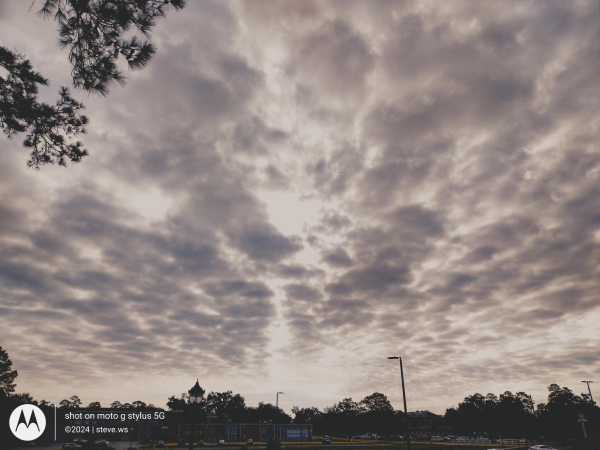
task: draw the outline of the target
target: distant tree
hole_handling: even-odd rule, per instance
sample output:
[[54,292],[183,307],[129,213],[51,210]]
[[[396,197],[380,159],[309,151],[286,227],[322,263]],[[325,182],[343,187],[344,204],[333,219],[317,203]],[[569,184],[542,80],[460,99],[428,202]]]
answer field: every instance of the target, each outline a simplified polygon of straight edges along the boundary
[[358,427],[361,432],[365,431],[369,433],[386,434],[392,432],[395,427],[395,420],[393,407],[385,395],[381,393],[376,392],[362,399],[359,405],[361,413],[358,417]]
[[485,431],[489,422],[485,414],[489,412],[491,403],[489,398],[485,397],[478,393],[473,395],[465,397],[456,409],[451,408],[446,411],[445,420],[458,432],[462,434]]
[[25,404],[31,404],[38,405],[38,402],[28,393],[20,393],[16,394],[12,394],[10,397],[12,402],[18,405]]
[[533,401],[532,396],[521,391],[522,392],[517,392],[516,397],[521,403],[526,412],[533,412]]
[[118,409],[122,408],[122,405],[120,401],[115,401],[111,403],[110,408],[114,409]]
[[353,401],[352,398],[344,398],[343,400],[326,409],[326,412],[340,413],[348,415],[355,415],[364,410],[363,406],[358,403]]
[[230,390],[223,392],[210,392],[206,398],[206,410],[211,413],[216,414],[220,420],[226,420],[239,421],[244,419],[246,415],[246,410],[245,399],[239,394],[233,395],[232,391]]
[[7,352],[0,345],[0,391],[6,395],[8,395],[13,392],[14,392],[16,384],[14,382],[18,375],[17,370],[12,370],[12,362],[9,357]]
[[461,431],[463,424],[461,415],[456,407],[451,407],[446,409],[444,416],[444,420],[445,424],[449,426],[458,433]]
[[101,403],[99,402],[90,402],[87,408],[93,410],[100,409],[101,407]]
[[361,427],[358,417],[359,414],[364,411],[364,407],[350,398],[345,398],[333,406],[325,408],[325,413],[322,419],[322,425],[323,429],[332,434],[340,434],[338,433],[349,435],[359,431]]
[[582,437],[582,430],[581,425],[578,421],[580,412],[586,418],[586,429],[589,435],[600,436],[600,408],[583,399],[582,396],[575,395],[568,387],[561,387],[557,384],[551,384],[548,388],[549,393],[546,405],[538,405],[538,416],[541,423],[541,427],[542,433],[546,436],[551,436],[559,438],[578,437]]
[[531,408],[532,402],[530,396],[522,391],[514,396],[511,392],[507,391],[499,397],[489,392],[485,397],[478,393],[465,397],[464,401],[460,403],[457,408],[447,408],[444,418],[445,423],[453,427],[458,434],[476,434],[487,433],[493,436],[525,436],[525,432],[530,433],[534,429],[533,424],[534,417]]
[[533,431],[535,418],[532,412],[531,405],[531,397],[523,392],[514,395],[509,391],[504,392],[506,393],[501,394],[496,405],[495,417],[497,421],[498,430],[501,436],[512,436],[525,437]]
[[137,409],[147,408],[147,404],[139,400],[138,401],[134,401],[131,405],[133,405],[131,406]]
[[452,426],[457,434],[472,434],[486,432],[492,435],[508,438],[537,438],[541,435],[556,438],[565,438],[582,437],[581,425],[578,421],[580,413],[584,414],[586,421],[586,428],[589,436],[600,436],[600,408],[587,401],[581,396],[576,395],[567,387],[561,388],[558,384],[553,384],[548,387],[549,394],[547,403],[539,403],[534,414],[532,397],[524,392],[513,393],[506,391],[498,397],[489,393],[485,398],[479,394],[468,396],[455,408],[448,408],[444,417],[446,424]]
[[536,411],[538,414],[542,414],[546,412],[546,403],[538,403],[536,407]]
[[359,405],[366,411],[393,411],[393,408],[386,395],[376,392],[362,399]]
[[269,403],[260,402],[257,408],[247,408],[247,416],[249,420],[253,422],[262,421],[272,421],[275,423],[288,423],[293,419],[281,409]]
[[183,393],[180,398],[175,397],[174,395],[170,397],[169,398],[167,404],[168,409],[172,411],[177,410],[181,411],[186,409],[187,403],[187,399],[186,395],[188,394]]
[[59,403],[59,407],[63,409],[67,409],[80,408],[80,407],[82,403],[80,399],[77,395],[73,395],[68,399],[64,399]]
[[[130,69],[140,69],[147,65],[156,50],[150,40],[141,40],[135,35],[131,36],[131,29],[136,28],[143,36],[148,37],[158,18],[164,17],[170,7],[179,10],[185,6],[185,0],[45,0],[39,14],[45,18],[54,18],[60,26],[60,46],[69,48],[69,60],[73,66],[72,75],[74,86],[90,93],[107,94],[111,83],[124,84],[124,75],[117,69],[116,60],[120,54],[125,58]],[[66,161],[80,162],[88,153],[80,141],[68,142],[84,131],[89,119],[80,113],[84,106],[73,99],[65,86],[59,89],[59,98],[54,106],[37,101],[39,86],[47,86],[49,81],[33,69],[30,63],[23,55],[0,46],[0,66],[6,70],[7,75],[0,77],[0,128],[10,138],[19,133],[27,133],[23,145],[31,151],[27,166],[38,170],[44,164],[55,163],[66,167]]]
[[592,400],[592,399],[588,393],[583,393],[580,395],[583,401],[589,403],[594,404],[597,402],[593,401]]
[[302,424],[314,424],[323,414],[319,409],[315,407],[300,408],[297,406],[292,407],[292,412],[294,415],[294,422]]

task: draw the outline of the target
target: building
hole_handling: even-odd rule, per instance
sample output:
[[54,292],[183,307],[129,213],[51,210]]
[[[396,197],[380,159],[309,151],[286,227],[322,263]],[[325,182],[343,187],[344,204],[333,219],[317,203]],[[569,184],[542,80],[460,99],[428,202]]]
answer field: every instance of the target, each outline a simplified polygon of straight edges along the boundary
[[[444,417],[433,413],[429,411],[416,411],[414,412],[408,412],[409,424],[411,435],[418,436],[429,436],[436,435],[443,436],[452,434],[452,427],[445,425],[444,421]],[[397,410],[394,412],[398,415],[404,416],[403,411]]]
[[[189,423],[179,423],[177,435],[177,440],[189,441],[191,437],[196,441],[201,439],[208,443],[215,443],[222,439],[228,442],[244,442],[250,439],[256,442],[283,441],[289,441],[308,442],[312,441],[312,425],[304,424],[275,424],[271,422],[255,423],[207,423],[193,424]],[[201,388],[198,381],[188,392],[190,405],[201,402],[204,397],[205,390]]]
[[[244,442],[248,439],[252,439],[254,442],[283,441],[287,441],[308,442],[312,441],[312,425],[308,424],[296,424],[292,423],[286,424],[262,423],[204,423],[195,425],[194,435],[195,439],[202,439],[208,443],[215,443],[219,440],[223,439],[227,442]],[[178,439],[183,439],[187,442],[191,434],[191,424],[187,423],[183,423],[179,425]]]

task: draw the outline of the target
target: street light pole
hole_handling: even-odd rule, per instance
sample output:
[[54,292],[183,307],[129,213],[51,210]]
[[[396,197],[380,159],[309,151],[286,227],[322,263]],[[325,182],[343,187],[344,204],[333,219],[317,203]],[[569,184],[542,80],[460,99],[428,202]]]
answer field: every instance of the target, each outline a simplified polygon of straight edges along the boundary
[[589,384],[589,383],[593,383],[593,381],[587,381],[583,380],[585,381],[581,381],[587,384],[588,389],[590,397],[592,404],[594,404],[594,402],[591,391]]
[[403,358],[394,356],[392,357],[388,357],[388,359],[398,359],[400,367],[401,374],[402,388],[404,407],[405,419],[405,425],[406,423],[405,429],[406,433],[407,449],[410,450],[410,427],[408,414],[407,409],[405,389],[403,370],[402,359]]
[[[278,441],[278,437],[277,434],[278,430],[277,421],[276,419],[275,428],[275,440]],[[279,394],[284,394],[284,392],[282,392],[278,391],[276,397],[276,407],[278,410],[278,398]]]
[[203,400],[205,391],[200,387],[198,379],[196,383],[188,392],[189,396],[188,406],[188,410],[190,414],[191,424],[191,433],[189,445],[189,450],[193,450],[194,446],[195,431],[196,423],[196,416],[198,408],[199,403]]

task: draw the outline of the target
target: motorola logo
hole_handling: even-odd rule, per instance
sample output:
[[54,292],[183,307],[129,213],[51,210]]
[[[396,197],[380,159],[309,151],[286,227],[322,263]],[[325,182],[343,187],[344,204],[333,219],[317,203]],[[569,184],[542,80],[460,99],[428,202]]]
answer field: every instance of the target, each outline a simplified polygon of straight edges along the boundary
[[10,428],[13,434],[19,439],[23,441],[31,441],[37,439],[43,432],[46,426],[46,419],[44,413],[36,406],[27,404],[17,407],[11,414],[9,421]]

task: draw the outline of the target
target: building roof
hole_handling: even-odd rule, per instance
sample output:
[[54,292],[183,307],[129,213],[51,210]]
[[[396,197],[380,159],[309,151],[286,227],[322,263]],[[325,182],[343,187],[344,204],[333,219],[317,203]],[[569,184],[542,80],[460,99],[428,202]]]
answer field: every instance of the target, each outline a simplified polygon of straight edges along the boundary
[[411,417],[439,417],[438,415],[433,413],[429,411],[417,411],[413,412],[408,412],[408,416]]
[[[428,417],[432,417],[430,418],[437,417],[442,417],[438,415],[429,411],[415,411],[413,412],[409,412],[406,414],[410,417],[421,417],[419,418]],[[393,411],[397,414],[400,413],[404,414],[405,413],[401,410],[397,410]]]

